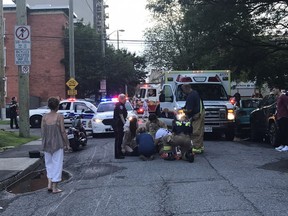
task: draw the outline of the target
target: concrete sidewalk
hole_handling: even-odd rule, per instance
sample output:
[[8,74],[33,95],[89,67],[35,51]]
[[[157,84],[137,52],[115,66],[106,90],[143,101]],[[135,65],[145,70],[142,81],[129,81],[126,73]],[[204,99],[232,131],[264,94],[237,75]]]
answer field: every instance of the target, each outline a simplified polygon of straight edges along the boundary
[[[26,175],[35,169],[40,166],[41,158],[29,158],[29,151],[41,150],[41,139],[38,140],[33,141],[15,148],[7,149],[0,153],[0,189],[1,191],[14,182],[18,180]],[[8,131],[16,131],[14,130],[5,130]],[[0,125],[0,129],[4,127]],[[4,126],[7,128],[7,125]]]

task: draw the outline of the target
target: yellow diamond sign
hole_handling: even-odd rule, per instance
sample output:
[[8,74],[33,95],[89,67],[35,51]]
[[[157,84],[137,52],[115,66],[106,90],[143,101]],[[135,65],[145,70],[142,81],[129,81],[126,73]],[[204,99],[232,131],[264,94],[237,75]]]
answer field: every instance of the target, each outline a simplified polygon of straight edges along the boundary
[[66,83],[67,86],[71,89],[75,89],[75,88],[78,84],[78,83],[74,78],[70,78]]

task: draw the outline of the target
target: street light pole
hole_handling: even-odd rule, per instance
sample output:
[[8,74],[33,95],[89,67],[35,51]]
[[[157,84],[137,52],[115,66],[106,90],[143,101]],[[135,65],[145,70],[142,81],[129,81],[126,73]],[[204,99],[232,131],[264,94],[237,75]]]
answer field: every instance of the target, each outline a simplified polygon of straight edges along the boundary
[[117,50],[119,50],[119,30],[117,30]]
[[74,53],[75,55],[74,46],[74,23],[73,21],[74,17],[73,0],[69,0],[69,64],[70,78],[75,78],[75,60]]
[[107,35],[107,39],[109,39],[109,36],[113,34],[115,31],[117,34],[117,50],[119,50],[119,32],[123,32],[126,30],[122,29],[118,29],[111,32],[111,33]]
[[[117,30],[117,50],[119,50],[119,32],[123,32],[126,30],[121,29],[119,30]],[[128,96],[128,88],[126,83],[125,85],[125,94],[127,98]]]
[[121,29],[120,30],[116,30],[117,32],[117,50],[119,50],[119,32],[123,32],[126,30]]

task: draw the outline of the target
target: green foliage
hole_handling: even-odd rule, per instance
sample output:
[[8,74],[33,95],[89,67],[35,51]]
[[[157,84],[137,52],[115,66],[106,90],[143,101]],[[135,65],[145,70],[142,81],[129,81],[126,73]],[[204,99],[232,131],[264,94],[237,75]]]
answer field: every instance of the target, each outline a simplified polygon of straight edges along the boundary
[[[155,26],[146,30],[146,41],[153,41],[145,52],[148,60],[152,62],[151,64],[159,68],[165,67],[169,69],[229,69],[233,71],[232,75],[234,79],[249,79],[256,80],[259,85],[265,82],[274,82],[272,78],[278,77],[283,83],[287,83],[288,68],[287,67],[287,53],[288,49],[287,36],[287,1],[283,1],[235,0],[150,0],[147,7],[153,14],[157,22]],[[177,14],[175,11],[175,5],[177,5]],[[166,23],[162,22],[166,19]]]
[[[125,85],[129,86],[128,93],[132,94],[137,84],[141,81],[146,78],[145,66],[146,62],[143,57],[139,57],[125,50],[115,50],[114,47],[106,45],[105,52],[105,56],[103,56],[101,45],[101,38],[90,25],[84,25],[81,23],[77,23],[75,27],[74,39],[75,43],[75,78],[79,84],[76,88],[77,90],[77,97],[80,98],[90,97],[92,95],[100,95],[99,91],[100,87],[100,81],[106,79],[107,95],[118,94],[125,91]],[[61,60],[64,65],[65,63],[66,73],[66,79],[68,80],[70,75],[69,70],[69,32],[67,29],[66,33],[66,37],[64,41],[65,51],[65,59]]]

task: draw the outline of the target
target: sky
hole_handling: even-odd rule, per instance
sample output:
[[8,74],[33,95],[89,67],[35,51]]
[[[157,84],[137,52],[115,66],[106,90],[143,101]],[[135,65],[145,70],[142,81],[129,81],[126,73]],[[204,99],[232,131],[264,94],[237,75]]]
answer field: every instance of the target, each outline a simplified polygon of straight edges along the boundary
[[[125,47],[129,47],[129,50],[134,50],[138,55],[144,48],[143,43],[133,42],[133,40],[140,40],[144,40],[143,36],[143,32],[145,28],[149,27],[149,11],[145,10],[146,0],[106,0],[106,4],[109,5],[107,12],[109,13],[109,17],[107,20],[107,24],[109,25],[109,29],[107,31],[107,35],[115,30],[120,29],[126,30],[124,32],[120,32],[119,37],[119,42],[120,40],[119,46],[120,48]],[[116,39],[116,32],[110,35],[110,39]],[[132,41],[121,41],[121,39],[128,40],[132,40]]]
[[[123,32],[119,32],[119,49],[124,48],[131,52],[135,52],[136,54],[141,55],[144,49],[144,42],[140,42],[144,40],[143,36],[145,28],[149,27],[149,11],[145,10],[146,0],[104,0],[105,4],[109,6],[105,12],[110,16],[106,20],[106,25],[110,27],[106,31],[109,38],[116,42],[110,42],[117,48],[117,30],[126,30]],[[83,13],[83,18],[89,21],[92,20],[92,13],[91,8],[93,8],[92,0],[74,0],[74,10],[75,12],[77,2],[82,1],[88,10]],[[12,0],[3,0],[3,4],[13,4]],[[77,13],[79,20],[81,17],[81,11]],[[37,2],[45,3],[45,0],[39,0]],[[69,0],[66,0],[66,5],[69,5]],[[54,0],[47,0],[47,2],[52,1]]]

